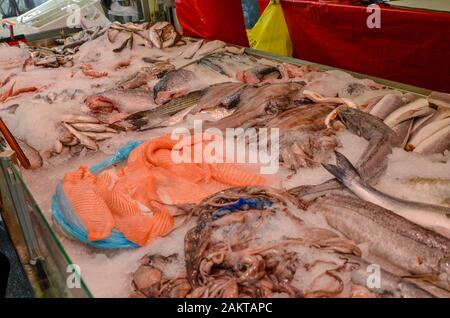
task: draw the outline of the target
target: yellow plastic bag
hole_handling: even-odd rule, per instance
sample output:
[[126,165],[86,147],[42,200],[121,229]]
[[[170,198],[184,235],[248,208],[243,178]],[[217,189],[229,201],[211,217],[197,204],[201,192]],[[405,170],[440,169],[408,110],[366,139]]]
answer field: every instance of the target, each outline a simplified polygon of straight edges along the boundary
[[275,54],[287,56],[292,56],[292,44],[281,5],[278,0],[271,0],[256,24],[252,29],[247,31],[250,46],[251,48]]

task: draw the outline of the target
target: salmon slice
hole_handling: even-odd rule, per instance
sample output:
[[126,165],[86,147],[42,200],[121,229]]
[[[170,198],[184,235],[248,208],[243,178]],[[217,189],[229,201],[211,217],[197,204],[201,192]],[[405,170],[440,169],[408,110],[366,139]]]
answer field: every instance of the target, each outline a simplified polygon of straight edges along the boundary
[[103,239],[109,236],[115,224],[113,217],[110,210],[104,201],[96,186],[97,178],[85,167],[80,167],[77,171],[66,174],[63,180],[63,190],[74,210],[87,230],[89,242]]
[[[196,143],[201,142],[207,144],[202,135],[198,135],[183,139],[181,143],[177,140],[172,140],[168,134],[159,138],[148,141],[137,147],[130,155],[126,166],[119,170],[111,169],[104,171],[97,177],[89,173],[83,166],[79,171],[66,175],[64,182],[65,190],[70,195],[70,199],[88,229],[90,238],[103,238],[109,235],[113,227],[120,231],[131,241],[143,246],[156,237],[166,235],[174,228],[174,220],[166,205],[171,204],[177,204],[198,203],[210,195],[234,186],[266,185],[267,181],[264,177],[245,169],[238,165],[229,163],[193,163],[193,156]],[[172,157],[173,151],[191,156],[191,162],[175,163]]]
[[113,189],[109,197],[110,199],[106,202],[108,206],[114,215],[125,216],[133,216],[138,215],[141,213],[137,203],[131,196],[136,191],[136,187],[129,187],[119,182]]
[[174,223],[173,217],[166,211],[156,211],[150,215],[144,215],[144,214],[129,216],[123,216],[115,215],[114,217],[116,224],[116,228],[121,232],[122,232],[127,239],[141,246],[146,245],[151,240],[157,237],[166,235],[172,230]]
[[233,164],[227,163],[221,164],[211,164],[211,174],[212,178],[219,182],[233,186],[249,186],[262,185],[266,184],[266,179],[259,175],[250,173],[244,170]]

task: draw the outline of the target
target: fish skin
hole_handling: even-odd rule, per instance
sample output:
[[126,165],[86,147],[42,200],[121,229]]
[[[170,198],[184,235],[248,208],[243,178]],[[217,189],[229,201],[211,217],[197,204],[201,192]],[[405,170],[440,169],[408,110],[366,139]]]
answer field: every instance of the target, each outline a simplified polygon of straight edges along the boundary
[[384,120],[387,116],[400,107],[404,105],[404,104],[401,97],[395,94],[387,94],[371,109],[369,113],[372,115]]
[[423,154],[427,154],[440,153],[446,150],[450,149],[450,125],[444,128],[443,128],[421,142],[415,147],[414,151]]
[[210,86],[206,89],[204,94],[199,101],[198,105],[192,110],[192,113],[197,113],[206,110],[218,107],[223,107],[227,109],[235,109],[239,105],[242,92],[244,91],[247,86],[246,84],[238,83],[233,83],[222,83]]
[[404,148],[407,144],[410,137],[414,122],[414,119],[411,119],[404,121],[397,125],[392,128],[392,129],[397,135],[402,142],[401,143],[401,147]]
[[421,98],[399,108],[387,116],[384,120],[385,124],[392,128],[403,121],[416,117],[421,117],[429,114],[433,111],[429,106],[427,99]]
[[[439,234],[421,227],[394,213],[381,207],[346,194],[342,192],[341,194],[334,193],[318,199],[308,208],[313,211],[324,215],[329,225],[357,243],[370,243],[370,252],[385,259],[391,263],[414,274],[432,274],[437,276],[450,273],[449,259],[450,255],[450,240]],[[443,286],[449,286],[450,281],[444,280],[440,282]]]
[[[351,132],[369,141],[369,144],[364,153],[358,161],[356,165],[358,172],[364,180],[370,183],[374,182],[383,174],[387,167],[387,156],[392,152],[392,148],[400,145],[399,139],[396,133],[385,124],[381,119],[353,108],[346,107],[341,109],[337,112],[338,118]],[[289,190],[289,192],[303,198],[312,199],[334,190],[339,190],[343,188],[337,179],[332,179],[318,185],[301,186]]]
[[392,152],[392,148],[395,147],[400,146],[401,142],[396,133],[391,129],[381,120],[371,115],[365,113],[356,109],[348,108],[343,108],[338,113],[339,120],[352,132],[359,136],[360,136],[369,141],[369,145],[367,149],[359,160],[356,166],[358,170],[365,180],[374,180],[384,172],[387,166],[387,156]]
[[105,132],[108,130],[107,127],[101,124],[87,123],[74,123],[70,125],[79,131],[86,132],[84,131],[91,132]]
[[192,58],[202,46],[205,41],[202,39],[198,41],[193,43],[185,50],[181,56],[182,58],[187,59],[192,59]]
[[155,127],[160,124],[166,121],[170,117],[183,110],[193,106],[197,104],[201,98],[204,92],[202,89],[198,91],[194,91],[182,96],[173,99],[153,109],[134,113],[125,118],[124,121],[129,124],[136,129],[149,129]]
[[197,51],[195,55],[197,57],[208,54],[225,47],[226,45],[226,43],[222,41],[218,40],[213,40],[215,41],[209,41],[205,43],[203,43],[202,47],[198,50]]
[[273,78],[273,74],[275,74],[275,78],[281,78],[281,74],[280,70],[276,67],[272,66],[257,66],[250,69],[245,70],[237,73],[236,78],[240,81],[246,83],[252,84],[256,84],[266,80],[266,76],[270,76],[271,80]]
[[415,190],[420,191],[429,192],[440,197],[441,199],[445,199],[450,198],[450,179],[434,178],[418,177],[408,178],[409,179],[400,180],[401,183],[406,186]]
[[184,95],[189,88],[189,83],[195,80],[196,78],[195,74],[191,71],[183,69],[179,69],[177,70],[169,71],[157,82],[153,89],[153,98],[157,104],[161,104],[168,101],[175,96]]
[[439,92],[432,92],[428,97],[428,101],[431,103],[440,107],[450,109],[450,94],[443,93]]
[[[346,157],[338,152],[336,152],[336,165],[328,164],[321,164],[332,174],[346,187],[356,195],[362,199],[378,205],[422,226],[433,229],[447,236],[450,235],[450,208],[446,207],[405,200],[391,196],[371,187],[361,178],[359,174]],[[420,218],[424,216],[428,216],[426,220]]]
[[235,112],[231,115],[213,123],[205,123],[204,128],[213,127],[224,130],[230,127],[240,127],[244,128],[253,127],[260,123],[266,122],[268,118],[274,118],[278,114],[290,108],[296,107],[295,101],[300,101],[304,99],[300,92],[303,87],[301,83],[278,83],[259,87],[247,86],[242,92],[240,96],[240,101]]
[[450,117],[445,119],[434,121],[424,126],[418,131],[414,134],[411,137],[408,143],[416,148],[418,144],[438,131],[446,126],[450,126]]
[[381,278],[379,288],[369,288],[367,283],[373,273],[367,270],[371,264],[370,264],[362,259],[355,256],[348,256],[352,263],[355,262],[359,264],[358,268],[352,271],[351,276],[352,282],[359,285],[367,287],[371,291],[384,296],[390,296],[398,298],[434,298],[435,296],[412,282],[408,282],[403,278],[393,274],[381,268],[380,269]]
[[64,115],[61,117],[61,121],[72,124],[73,123],[92,123],[96,124],[100,122],[99,121],[97,118],[91,116],[83,115],[76,115],[66,114],[68,115]]
[[90,138],[81,132],[80,132],[75,129],[70,125],[66,123],[63,123],[63,124],[69,131],[72,134],[79,140],[81,144],[85,146],[89,149],[94,150],[98,150],[98,145]]
[[122,109],[127,109],[127,111],[131,112],[129,104],[138,105],[135,109],[151,109],[157,107],[149,94],[148,90],[142,89],[127,89],[113,88],[105,91],[88,97],[89,98],[97,97],[104,98],[111,101],[114,105],[116,107],[122,112],[125,111]]

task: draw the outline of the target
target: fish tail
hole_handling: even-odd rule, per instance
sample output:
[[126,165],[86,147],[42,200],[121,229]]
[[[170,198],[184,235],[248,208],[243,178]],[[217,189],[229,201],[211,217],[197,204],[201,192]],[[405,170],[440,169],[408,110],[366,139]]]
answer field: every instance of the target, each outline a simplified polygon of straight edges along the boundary
[[336,165],[322,163],[323,167],[337,178],[340,182],[345,183],[360,177],[359,173],[349,160],[342,154],[336,151],[335,153],[336,157]]

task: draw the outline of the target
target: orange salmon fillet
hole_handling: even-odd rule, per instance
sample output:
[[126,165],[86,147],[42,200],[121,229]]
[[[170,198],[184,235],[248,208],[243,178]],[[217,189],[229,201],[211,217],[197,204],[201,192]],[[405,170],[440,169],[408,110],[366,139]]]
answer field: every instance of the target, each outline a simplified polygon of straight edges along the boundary
[[172,140],[167,134],[158,138],[146,142],[137,147],[129,156],[127,165],[116,171],[114,167],[103,172],[97,177],[91,174],[83,167],[77,172],[67,174],[64,181],[65,191],[70,194],[70,201],[88,229],[90,237],[99,237],[103,238],[109,235],[113,226],[122,233],[130,240],[142,246],[148,243],[156,237],[167,235],[174,227],[174,219],[165,204],[177,204],[198,203],[210,195],[231,187],[240,186],[263,185],[267,184],[266,178],[245,169],[238,165],[230,163],[201,163],[187,162],[175,163],[172,159],[172,152],[177,151],[181,154],[189,155],[193,158],[195,144],[200,142],[205,145],[212,137],[199,135],[181,140]]
[[90,173],[86,167],[80,167],[78,171],[66,174],[63,181],[63,190],[66,196],[71,203],[73,208],[86,228],[88,235],[88,240],[93,241],[104,239],[110,235],[115,223],[112,214],[96,187],[97,177]]

